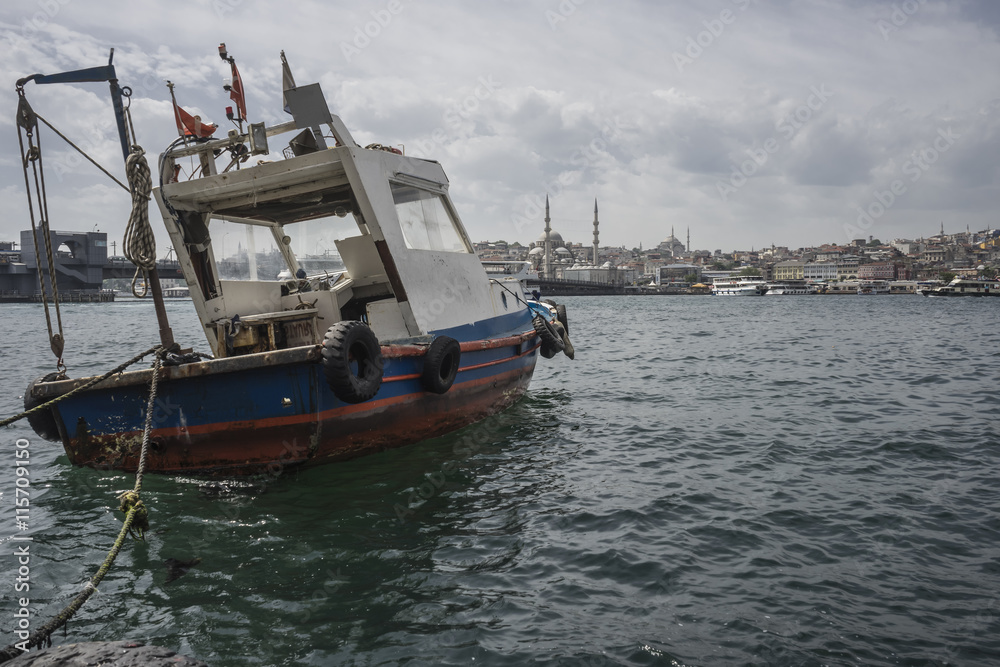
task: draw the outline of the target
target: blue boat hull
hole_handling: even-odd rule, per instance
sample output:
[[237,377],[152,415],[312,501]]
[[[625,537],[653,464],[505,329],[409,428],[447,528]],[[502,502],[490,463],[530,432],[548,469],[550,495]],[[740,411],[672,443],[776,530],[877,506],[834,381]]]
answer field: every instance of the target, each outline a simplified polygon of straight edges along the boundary
[[[461,361],[455,382],[445,394],[426,392],[420,381],[426,345],[382,345],[385,362],[381,387],[374,398],[355,405],[337,399],[325,380],[319,345],[162,368],[159,382],[146,470],[160,473],[229,476],[276,472],[291,466],[304,466],[354,458],[445,434],[499,412],[517,401],[528,387],[538,355],[539,339],[518,320],[515,327],[502,332],[495,326],[471,325],[446,332],[461,341]],[[60,401],[52,411],[67,454],[74,465],[130,471],[138,465],[152,370],[148,369],[118,375],[92,389]],[[83,383],[85,379],[46,383],[35,389],[39,398],[51,398]]]

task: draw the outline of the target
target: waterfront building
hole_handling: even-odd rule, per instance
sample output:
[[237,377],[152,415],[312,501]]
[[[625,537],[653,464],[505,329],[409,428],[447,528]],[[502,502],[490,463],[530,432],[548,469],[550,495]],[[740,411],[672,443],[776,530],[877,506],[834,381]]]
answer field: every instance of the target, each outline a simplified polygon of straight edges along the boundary
[[808,262],[803,267],[803,279],[808,281],[821,282],[826,282],[835,280],[838,276],[836,263],[830,262]]
[[859,266],[857,276],[859,280],[870,280],[893,281],[897,278],[895,264],[890,262],[878,262],[874,263],[864,264]]
[[852,255],[843,255],[837,259],[837,277],[839,280],[856,279],[860,260],[859,257]]
[[701,267],[691,264],[670,264],[659,267],[655,275],[655,282],[660,285],[683,284],[687,284],[686,277],[690,275],[700,276]]
[[777,281],[796,280],[804,280],[804,262],[797,260],[786,260],[788,261],[779,262],[774,265],[773,272],[773,280]]

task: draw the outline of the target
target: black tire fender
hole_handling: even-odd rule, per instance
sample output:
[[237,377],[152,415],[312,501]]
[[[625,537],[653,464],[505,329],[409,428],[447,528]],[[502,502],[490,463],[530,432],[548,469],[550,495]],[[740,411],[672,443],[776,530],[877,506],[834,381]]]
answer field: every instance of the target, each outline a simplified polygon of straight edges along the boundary
[[443,394],[449,390],[454,382],[460,365],[461,353],[460,345],[457,340],[446,336],[439,336],[434,338],[428,349],[424,359],[424,367],[421,377],[421,382],[425,390],[432,393]]
[[564,344],[561,337],[556,330],[552,323],[545,319],[541,315],[537,315],[532,319],[534,330],[541,340],[541,355],[546,358],[551,358],[564,349]]
[[565,305],[559,303],[556,307],[557,319],[563,326],[567,334],[569,333],[568,317]]
[[[27,421],[38,436],[49,441],[58,442],[61,438],[56,420],[55,414],[51,408],[47,410],[42,410],[27,417]],[[61,374],[53,372],[32,381],[25,390],[23,404],[26,411],[34,408],[48,401],[31,396],[36,384],[65,379]]]
[[349,403],[360,403],[371,399],[377,394],[382,383],[384,363],[379,342],[371,328],[363,322],[355,320],[337,322],[329,328],[324,337],[322,353],[322,363],[325,377],[329,387],[340,400]]

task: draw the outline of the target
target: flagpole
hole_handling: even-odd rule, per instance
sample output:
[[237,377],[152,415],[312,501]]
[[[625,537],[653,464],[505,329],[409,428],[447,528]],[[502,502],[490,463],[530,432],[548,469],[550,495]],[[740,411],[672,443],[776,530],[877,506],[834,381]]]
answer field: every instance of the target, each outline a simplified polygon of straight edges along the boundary
[[167,79],[166,84],[170,92],[175,118],[175,123],[178,127],[178,133],[184,141],[185,146],[188,146],[187,137],[181,127],[181,125],[174,90],[175,84],[168,80]]

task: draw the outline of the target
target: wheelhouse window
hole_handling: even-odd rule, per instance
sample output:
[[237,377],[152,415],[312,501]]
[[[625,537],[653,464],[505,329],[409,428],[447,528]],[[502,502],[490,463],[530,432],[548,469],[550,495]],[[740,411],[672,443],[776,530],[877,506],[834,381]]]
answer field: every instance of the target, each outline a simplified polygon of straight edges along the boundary
[[391,187],[397,214],[407,248],[415,250],[428,250],[448,252],[472,253],[441,195],[411,186],[393,183]]

